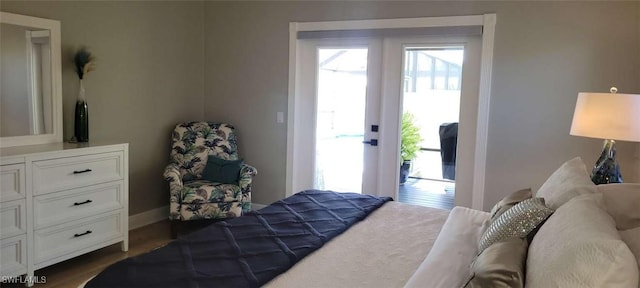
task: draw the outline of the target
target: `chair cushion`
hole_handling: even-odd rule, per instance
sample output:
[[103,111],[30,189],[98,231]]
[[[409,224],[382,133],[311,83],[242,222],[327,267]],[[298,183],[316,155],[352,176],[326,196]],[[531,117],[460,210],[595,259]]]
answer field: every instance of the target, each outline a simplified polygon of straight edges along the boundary
[[237,148],[237,142],[233,126],[228,124],[204,122],[191,122],[179,124],[175,127],[172,136],[172,141],[171,162],[177,164],[184,181],[187,181],[199,179],[206,164],[208,155],[215,155],[219,158],[223,159],[234,160],[238,159]]
[[218,183],[205,180],[199,180],[195,181],[190,181],[185,183],[184,186],[188,189],[183,189],[181,203],[189,203],[196,202],[213,203],[228,202],[241,201],[242,197],[241,189],[238,185],[230,184]]
[[585,165],[579,156],[566,162],[549,177],[536,193],[535,197],[540,197],[545,199],[545,204],[552,209],[556,210],[562,205],[570,200],[574,197],[580,195],[593,193],[597,192],[596,185],[591,181]]
[[228,184],[238,184],[239,173],[241,168],[244,163],[242,159],[236,160],[227,160],[219,158],[214,155],[209,155],[208,158],[207,163],[202,173],[202,179],[213,182]]

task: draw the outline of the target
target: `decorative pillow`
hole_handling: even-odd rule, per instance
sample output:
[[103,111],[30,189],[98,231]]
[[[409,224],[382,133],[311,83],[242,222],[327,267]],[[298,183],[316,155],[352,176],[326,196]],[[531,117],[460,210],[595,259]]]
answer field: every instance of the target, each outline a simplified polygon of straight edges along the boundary
[[[619,231],[622,239],[627,245],[635,256],[639,271],[640,269],[640,227],[623,231]],[[640,288],[640,282],[638,286]]]
[[481,211],[458,206],[453,208],[426,258],[420,265],[416,271],[404,286],[406,288],[441,287],[460,287],[465,284],[467,280],[466,276],[470,275],[470,265],[477,254],[478,242],[482,233],[487,227],[490,216],[488,212]]
[[554,211],[545,206],[544,198],[530,198],[517,204],[505,212],[489,225],[488,229],[484,232],[479,243],[479,252],[481,253],[488,247],[495,243],[506,239],[515,237],[520,238],[524,238],[553,213]]
[[528,244],[527,239],[517,238],[510,238],[503,241],[495,243],[483,251],[474,261],[471,267],[472,277],[465,287],[506,287],[516,288],[524,286],[525,266]]
[[574,197],[579,195],[595,193],[597,190],[596,185],[591,181],[585,165],[580,157],[577,157],[565,163],[549,177],[536,193],[536,197],[544,198],[547,206],[556,211],[562,205]]
[[598,185],[597,188],[604,196],[605,207],[607,211],[614,219],[618,230],[627,230],[633,228],[640,227],[640,184],[622,183],[624,184],[612,184]]
[[528,199],[532,197],[532,191],[529,187],[528,189],[523,189],[512,193],[504,198],[493,206],[491,210],[491,220],[493,221],[499,216],[512,207],[518,203],[524,200]]
[[613,219],[602,207],[602,193],[595,193],[576,197],[562,206],[548,219],[535,236],[529,246],[526,265],[526,278],[525,287],[535,288],[541,287],[638,287],[638,270],[635,258],[625,243],[621,241]]
[[237,184],[240,170],[243,164],[243,159],[235,160],[227,160],[218,158],[213,155],[209,155],[207,162],[202,174],[202,178],[209,181],[227,184]]

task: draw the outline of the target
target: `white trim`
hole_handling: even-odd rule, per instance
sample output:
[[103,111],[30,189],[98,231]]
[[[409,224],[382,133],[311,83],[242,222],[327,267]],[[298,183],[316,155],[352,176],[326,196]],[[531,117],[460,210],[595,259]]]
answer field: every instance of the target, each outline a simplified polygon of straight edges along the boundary
[[38,86],[37,81],[34,76],[36,75],[34,72],[34,43],[32,42],[31,31],[27,30],[25,33],[26,43],[26,57],[28,70],[26,75],[28,84],[27,87],[27,105],[30,109],[29,110],[29,129],[30,134],[40,134],[39,125],[33,125],[38,121],[34,121],[34,115],[38,115],[38,109],[34,104],[34,100],[38,98],[33,94],[35,94]]
[[267,207],[268,205],[256,203],[251,203],[251,210],[257,210]]
[[474,168],[473,184],[472,193],[472,208],[479,210],[484,210],[485,184],[486,161],[487,155],[488,131],[490,111],[491,83],[493,54],[496,19],[496,14],[486,14],[484,17],[483,26],[481,66],[478,102],[478,108]]
[[472,15],[468,16],[431,17],[409,18],[385,19],[363,20],[337,21],[317,22],[305,22],[295,23],[299,31],[315,31],[338,30],[380,29],[418,28],[421,27],[437,27],[460,26],[472,26],[483,25],[483,15]]
[[390,19],[316,22],[291,22],[289,26],[289,69],[287,139],[286,196],[293,195],[296,179],[294,163],[295,148],[294,143],[295,124],[296,84],[297,32],[304,31],[347,30],[372,29],[405,28],[474,26],[479,25],[483,26],[479,97],[474,167],[472,197],[472,208],[482,210],[484,203],[484,194],[487,146],[491,89],[491,77],[496,18],[496,14],[479,15]]
[[137,229],[138,228],[158,222],[168,219],[169,215],[169,205],[164,206],[146,211],[144,212],[129,216],[129,230]]
[[48,134],[31,135],[7,137],[0,137],[0,147],[7,147],[62,142],[63,135],[62,116],[62,90],[61,67],[61,44],[60,22],[55,20],[46,19],[9,13],[5,12],[0,12],[0,22],[16,25],[45,29],[50,31],[51,72],[52,113],[53,125],[53,132]]
[[297,42],[296,35],[298,30],[297,23],[289,23],[289,60],[288,99],[287,122],[287,143],[286,176],[285,196],[287,197],[292,195],[296,192],[293,190],[295,178],[293,178],[294,174],[293,168],[294,164],[293,158],[294,152],[294,135],[295,125],[294,121],[295,101],[296,66],[297,50]]
[[[129,216],[128,222],[129,224],[129,230],[133,230],[141,227],[155,223],[168,219],[169,215],[169,207],[168,205],[149,210],[144,212]],[[251,210],[259,210],[269,205],[256,203],[251,203]]]

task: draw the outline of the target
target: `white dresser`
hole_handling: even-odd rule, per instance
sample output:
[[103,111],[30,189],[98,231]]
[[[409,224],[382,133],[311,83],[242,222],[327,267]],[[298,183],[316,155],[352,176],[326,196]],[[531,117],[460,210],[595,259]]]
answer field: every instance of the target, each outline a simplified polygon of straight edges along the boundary
[[97,249],[120,242],[122,251],[128,251],[128,144],[117,144],[99,145],[91,143],[74,144],[70,143],[56,143],[50,144],[2,148],[0,155],[1,188],[0,193],[0,276],[33,275],[36,270]]

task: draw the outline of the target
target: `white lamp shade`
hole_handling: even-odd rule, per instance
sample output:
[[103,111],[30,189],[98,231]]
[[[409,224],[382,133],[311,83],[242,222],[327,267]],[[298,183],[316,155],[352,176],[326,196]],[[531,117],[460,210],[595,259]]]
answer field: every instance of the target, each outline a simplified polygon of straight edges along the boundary
[[604,139],[608,139],[625,141],[640,142],[640,95],[632,94],[592,93],[579,93],[576,104],[570,134],[572,135]]

